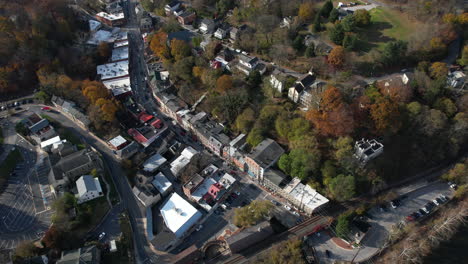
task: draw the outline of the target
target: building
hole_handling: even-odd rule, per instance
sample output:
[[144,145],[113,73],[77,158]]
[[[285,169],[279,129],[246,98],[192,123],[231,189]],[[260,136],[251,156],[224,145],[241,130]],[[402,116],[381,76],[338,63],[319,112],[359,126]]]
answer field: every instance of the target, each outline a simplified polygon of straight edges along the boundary
[[170,15],[175,11],[181,7],[181,3],[178,1],[173,1],[171,2],[167,4],[166,3],[165,9],[166,15]]
[[305,75],[300,79],[296,81],[293,87],[289,88],[288,93],[288,98],[293,101],[293,102],[298,103],[300,98],[301,93],[308,87],[313,84],[316,78],[314,74],[310,71],[309,72],[309,73]]
[[57,135],[54,129],[50,124],[48,120],[43,118],[39,116],[35,113],[33,113],[26,118],[22,122],[28,129],[30,133],[30,137],[38,144],[41,144],[42,142],[52,138],[56,137]]
[[281,171],[273,169],[267,169],[264,173],[264,175],[262,185],[269,189],[271,191],[275,193],[278,193],[284,196],[283,190],[291,180],[288,176],[281,172]]
[[154,93],[153,95],[158,102],[161,110],[174,120],[181,121],[180,117],[177,113],[181,110],[187,108],[187,104],[181,100],[181,99],[176,96],[172,94],[162,93]]
[[323,207],[329,200],[325,197],[320,194],[314,189],[307,185],[302,184],[298,178],[294,178],[283,190],[283,196],[295,206],[300,210],[310,215],[316,210]]
[[317,55],[326,55],[331,52],[333,48],[330,44],[326,43],[319,35],[307,35],[304,39],[304,44],[307,48],[308,47],[313,45],[314,49],[314,53]]
[[230,33],[230,40],[233,42],[237,40],[242,33],[243,32],[247,29],[247,25],[244,24],[237,28],[235,28],[235,27],[231,29],[229,35]]
[[105,8],[106,11],[111,14],[115,14],[122,13],[123,11],[123,10],[122,6],[121,6],[119,1],[115,1],[117,2],[112,2],[107,4]]
[[215,38],[222,39],[226,38],[227,34],[228,35],[230,28],[230,26],[226,24],[223,24],[215,31],[214,36]]
[[293,77],[288,75],[281,70],[277,68],[275,68],[275,70],[273,72],[270,76],[270,83],[274,89],[281,93],[286,90],[287,86],[288,78],[295,78]]
[[288,28],[288,29],[290,28],[294,21],[293,17],[284,17],[282,21],[280,23],[280,28]]
[[185,11],[177,16],[177,19],[179,23],[183,25],[187,25],[191,24],[195,21],[196,17],[196,13],[192,11],[185,10]]
[[123,148],[129,144],[130,142],[128,141],[120,135],[112,139],[108,142],[109,146],[114,150],[119,150]]
[[128,60],[129,56],[129,50],[128,46],[123,46],[125,47],[120,47],[112,49],[111,62],[116,62]]
[[181,238],[201,219],[202,215],[198,210],[176,193],[173,193],[167,200],[162,207],[160,211],[162,216],[164,220],[165,225],[174,233],[177,238]]
[[128,60],[121,60],[123,61],[114,62],[97,66],[97,76],[98,74],[100,80],[103,81],[108,80],[112,80],[129,76],[129,64]]
[[145,161],[142,166],[143,166],[143,171],[151,173],[155,172],[161,166],[167,162],[167,159],[163,157],[159,154],[157,153],[152,156]]
[[225,149],[223,156],[224,158],[234,164],[243,171],[246,171],[244,158],[245,156],[242,150],[243,148],[246,144],[246,138],[247,138],[245,134],[241,134],[234,139],[233,139]]
[[[54,137],[49,139],[41,142],[40,145],[40,146],[42,149],[47,151],[55,144],[62,142],[62,139],[61,141],[60,136],[56,136]],[[66,141],[65,139],[64,141]]]
[[253,57],[243,54],[241,54],[237,57],[239,58],[239,62],[237,65],[237,69],[238,69],[245,74],[248,75],[253,71],[257,70],[261,74],[265,73],[266,69],[266,67],[263,63],[259,63],[259,59],[257,57]]
[[172,184],[162,172],[159,172],[158,174],[154,176],[154,180],[153,178],[152,184],[159,192],[163,197],[168,195],[172,190],[173,189],[173,185]]
[[120,159],[128,159],[139,151],[140,147],[139,146],[135,141],[131,141],[130,143],[123,148],[118,150],[115,150],[113,151],[116,156]]
[[159,126],[159,125],[157,121],[154,125],[144,125],[140,127],[136,128],[132,128],[127,131],[129,135],[133,137],[135,141],[136,141],[140,144],[145,148],[149,146],[153,143],[167,130],[167,126],[160,127],[160,129],[158,129],[154,126]]
[[327,88],[327,84],[325,82],[319,81],[315,81],[313,84],[307,87],[300,93],[299,100],[299,104],[304,108],[308,110],[309,109],[318,109],[320,105],[322,94]]
[[122,31],[121,32],[119,28],[115,28],[111,31],[102,29],[98,30],[95,32],[91,32],[91,36],[86,43],[90,45],[96,46],[100,44],[99,43],[103,42],[110,43],[114,43],[114,47],[124,46],[128,46],[128,34],[126,31]]
[[180,172],[190,161],[194,155],[198,154],[198,151],[189,146],[184,149],[179,157],[176,158],[170,165],[170,169],[173,174],[173,175],[177,177]]
[[96,33],[101,27],[103,25],[99,22],[95,20],[89,20],[88,26],[89,24],[89,30],[91,34],[92,34]]
[[185,195],[190,198],[192,195],[204,181],[204,178],[197,173],[193,175],[188,182],[184,184],[182,188]]
[[94,199],[103,196],[103,192],[98,178],[94,178],[90,175],[84,175],[79,178],[76,182],[76,186],[78,191],[78,194],[76,195],[78,204],[80,204]]
[[284,152],[280,145],[275,141],[271,139],[265,139],[258,145],[252,150],[252,152],[245,157],[245,161],[247,166],[247,172],[252,178],[256,179],[261,182],[263,181],[263,175],[264,171],[276,163],[281,156]]
[[101,253],[99,249],[94,245],[90,246],[89,246],[67,251],[62,251],[61,256],[59,260],[57,260],[56,264],[69,264],[73,263],[80,264],[100,264],[101,257]]
[[203,34],[209,34],[213,33],[216,27],[216,24],[214,20],[205,18],[205,19],[202,20],[200,24],[199,29]]
[[75,103],[68,101],[56,96],[52,96],[51,100],[55,107],[58,109],[69,118],[79,125],[84,129],[88,129],[88,127],[91,122],[88,117],[84,114],[83,115],[82,111],[75,106]]
[[355,157],[361,162],[365,164],[365,163],[383,153],[383,144],[379,143],[378,141],[374,139],[370,140],[361,139],[361,140],[355,142]]
[[150,208],[161,200],[161,194],[156,190],[152,184],[136,184],[132,189],[133,192],[135,196],[146,208]]
[[90,149],[83,149],[63,157],[53,166],[49,173],[49,182],[52,186],[55,192],[61,192],[68,189],[71,183],[74,183],[78,177],[88,174],[91,170],[96,169],[99,171],[103,169],[102,162],[97,153]]
[[100,12],[95,16],[97,20],[111,27],[115,27],[124,25],[126,22],[126,20],[123,12],[121,13],[110,14],[105,12]]
[[152,18],[148,16],[149,17],[145,17],[141,18],[140,23],[140,28],[141,32],[151,32],[153,29],[153,22]]
[[203,145],[216,155],[221,157],[223,153],[224,147],[228,145],[230,141],[229,137],[223,133],[224,127],[218,123],[212,120],[204,119],[202,120],[198,120],[192,125],[193,131],[195,135]]
[[269,221],[264,221],[254,226],[247,228],[236,234],[231,235],[230,237],[226,238],[226,242],[232,254],[238,253],[245,249],[246,249],[266,239],[274,234],[274,231]]
[[465,86],[466,80],[466,75],[461,71],[455,71],[453,72],[449,72],[448,75],[447,79],[448,85],[449,85],[453,88],[463,90]]

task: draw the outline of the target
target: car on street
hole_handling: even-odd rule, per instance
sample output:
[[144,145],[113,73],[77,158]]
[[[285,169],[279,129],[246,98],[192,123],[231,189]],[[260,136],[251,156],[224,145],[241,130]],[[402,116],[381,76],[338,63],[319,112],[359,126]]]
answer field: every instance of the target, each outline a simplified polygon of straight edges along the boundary
[[447,202],[449,200],[448,197],[442,194],[438,197],[444,202]]
[[422,208],[418,210],[418,211],[422,216],[427,214],[425,210]]
[[196,231],[200,231],[203,227],[203,225],[199,225],[196,229]]
[[395,209],[401,205],[401,203],[399,199],[395,199],[391,201],[390,204],[393,209]]
[[98,240],[102,240],[106,235],[106,234],[107,233],[103,232],[99,235]]
[[51,109],[51,107],[45,106],[46,107],[42,107],[41,110],[44,111],[50,111]]
[[441,205],[440,204],[438,200],[436,199],[432,200],[432,202],[437,206]]
[[289,205],[284,205],[284,208],[289,211],[290,209],[291,211],[291,207],[287,206]]
[[271,201],[274,205],[278,206],[282,206],[280,205],[282,204],[277,201],[272,199]]
[[300,215],[298,212],[294,211],[292,213],[297,216],[301,216]]

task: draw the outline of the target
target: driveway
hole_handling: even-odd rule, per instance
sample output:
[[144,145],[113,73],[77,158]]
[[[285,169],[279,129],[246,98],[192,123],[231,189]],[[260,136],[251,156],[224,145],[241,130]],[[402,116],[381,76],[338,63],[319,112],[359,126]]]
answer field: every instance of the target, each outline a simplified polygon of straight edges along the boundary
[[[331,241],[331,237],[326,232],[320,232],[320,235],[313,235],[309,238],[309,242],[315,249],[318,257],[322,263],[332,263],[337,260],[352,261],[360,262],[368,259],[374,255],[382,248],[386,241],[389,234],[396,224],[405,220],[406,216],[420,209],[428,202],[432,200],[441,194],[443,194],[449,197],[453,197],[453,191],[445,182],[433,182],[408,193],[405,193],[406,198],[401,199],[402,205],[395,209],[391,208],[389,204],[386,205],[386,211],[382,212],[379,208],[372,208],[369,212],[372,218],[367,221],[371,226],[363,240],[361,241],[362,247],[358,249],[348,250],[338,247]],[[326,257],[326,250],[330,251],[330,257]]]

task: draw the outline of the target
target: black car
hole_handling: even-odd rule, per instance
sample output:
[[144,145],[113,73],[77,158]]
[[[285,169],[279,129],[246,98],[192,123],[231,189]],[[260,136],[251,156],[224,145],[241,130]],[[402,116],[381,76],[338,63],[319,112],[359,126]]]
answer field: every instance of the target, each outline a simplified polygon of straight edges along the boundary
[[424,210],[420,209],[418,211],[421,215],[422,216],[427,214]]
[[400,206],[401,205],[401,201],[399,199],[395,199],[393,200],[392,200],[390,204],[391,204],[392,208],[394,208],[394,209]]

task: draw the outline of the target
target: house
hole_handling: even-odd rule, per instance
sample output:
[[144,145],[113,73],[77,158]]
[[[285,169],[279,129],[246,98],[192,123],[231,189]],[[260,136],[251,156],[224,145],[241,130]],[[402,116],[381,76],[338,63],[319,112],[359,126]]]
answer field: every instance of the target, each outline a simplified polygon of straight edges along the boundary
[[283,190],[280,194],[300,210],[304,212],[309,215],[312,215],[313,212],[320,208],[323,208],[329,201],[327,198],[320,194],[314,189],[308,185],[305,185],[301,183],[300,179],[294,178]]
[[361,139],[361,140],[355,142],[355,156],[358,160],[364,164],[368,162],[370,160],[374,158],[383,153],[383,144],[374,139],[370,140]]
[[146,208],[150,208],[161,200],[161,195],[152,184],[136,184],[132,189],[133,193],[135,196]]
[[180,238],[187,234],[192,227],[202,218],[202,214],[198,210],[176,193],[173,193],[166,201],[162,207],[160,211],[162,216],[164,220],[165,225],[174,233],[177,238]]
[[246,138],[247,138],[245,134],[241,134],[238,136],[230,142],[228,146],[226,146],[223,156],[225,159],[233,163],[239,168],[243,171],[246,171],[246,164],[244,158],[245,156],[242,150],[243,148],[246,144]]
[[[140,144],[145,148],[149,146],[154,142],[166,131],[167,131],[167,126],[165,126],[160,129],[158,129],[151,125],[143,125],[143,126],[136,128],[132,128],[127,131],[129,135],[133,137],[134,140]],[[154,125],[157,126],[157,124]]]
[[123,148],[112,152],[117,155],[117,157],[120,159],[128,159],[139,151],[140,149],[139,145],[134,141],[131,141],[130,143]]
[[180,172],[190,161],[193,157],[194,156],[200,152],[197,151],[189,146],[190,147],[186,147],[182,152],[181,155],[176,158],[170,165],[171,171],[173,175],[177,177]]
[[184,12],[177,16],[177,19],[179,23],[183,25],[187,25],[191,24],[195,21],[196,17],[196,13],[192,11],[185,10]]
[[313,45],[315,54],[320,55],[325,55],[329,53],[330,53],[333,48],[333,47],[326,42],[319,36],[310,34],[311,35],[307,35],[304,39],[304,45],[308,47],[312,45]]
[[165,9],[166,15],[170,15],[181,6],[181,3],[178,1],[173,1],[171,2],[167,4],[166,3]]
[[322,93],[326,90],[327,86],[328,85],[324,82],[320,81],[315,81],[313,84],[305,88],[302,92],[299,97],[299,104],[304,108],[308,110],[309,109],[317,109],[319,108],[322,96]]
[[233,27],[230,31],[230,35],[229,36],[231,41],[233,42],[237,40],[242,33],[243,32],[246,30],[247,30],[247,25],[244,24],[237,28]]
[[299,102],[300,94],[308,87],[313,84],[316,78],[314,74],[310,71],[300,79],[296,81],[293,87],[289,88],[288,93],[288,98],[294,102],[297,103]]
[[291,26],[294,20],[293,17],[284,17],[280,24],[280,28],[286,28],[290,29]]
[[128,96],[132,95],[132,90],[131,86],[130,77],[129,76],[125,76],[125,77],[113,79],[106,80],[102,82],[106,88],[110,91],[115,98],[119,99],[123,99]]
[[76,196],[77,198],[77,203],[80,204],[94,199],[103,196],[103,192],[98,178],[94,178],[90,175],[83,175],[76,181],[76,185],[78,192]]
[[153,22],[151,17],[142,17],[140,21],[140,28],[141,32],[151,32],[153,28]]
[[204,178],[198,174],[196,174],[198,173],[194,174],[186,184],[184,184],[182,188],[184,193],[187,197],[191,198],[192,194],[197,190],[200,185],[200,184],[204,182]]
[[51,100],[55,107],[59,109],[62,113],[72,120],[77,124],[83,128],[88,130],[88,127],[91,122],[88,117],[84,114],[83,114],[81,110],[75,106],[75,103],[68,101],[56,96],[52,96]]
[[271,139],[265,139],[258,145],[252,150],[252,152],[245,157],[245,161],[247,166],[247,173],[253,178],[259,181],[263,181],[263,177],[264,171],[276,163],[280,157],[284,152],[280,145],[275,141]]
[[230,26],[226,24],[223,24],[215,31],[214,36],[215,37],[219,39],[223,39],[228,35],[230,28]]
[[205,18],[205,19],[202,20],[200,24],[199,29],[203,34],[212,34],[216,27],[216,24],[214,20]]
[[199,120],[193,124],[193,130],[194,134],[199,140],[201,144],[202,144],[212,152],[218,156],[222,156],[223,150],[226,145],[229,144],[230,140],[228,136],[223,133],[224,127],[216,122],[212,120],[205,120],[203,121]]
[[466,80],[466,76],[463,71],[454,71],[448,73],[447,82],[449,86],[455,89],[458,89],[463,90],[465,86]]
[[121,6],[119,1],[115,1],[117,2],[114,2],[107,4],[105,9],[108,13],[112,14],[116,14],[124,12],[123,11],[123,10],[122,6]]
[[271,75],[270,76],[270,83],[274,89],[281,93],[286,90],[287,87],[286,86],[289,79],[290,78],[295,78],[293,77],[288,75],[284,72],[278,68],[275,68],[275,69]]
[[[47,151],[51,149],[54,144],[61,143],[62,141],[60,138],[60,136],[56,136],[41,142],[40,145],[41,149],[45,150]],[[66,142],[66,140],[63,140],[64,141]]]
[[142,166],[143,166],[143,171],[151,173],[155,172],[158,169],[164,164],[168,161],[158,153],[156,153],[145,161]]
[[124,25],[126,22],[126,20],[123,12],[119,13],[111,14],[104,12],[100,12],[95,16],[97,20],[111,27],[115,27]]
[[162,172],[159,172],[158,174],[154,176],[152,183],[151,181],[152,184],[158,191],[163,197],[168,195],[172,190],[173,189],[173,185],[172,184]]
[[72,250],[62,251],[61,256],[59,260],[57,260],[56,264],[69,264],[73,263],[80,264],[99,264],[101,259],[101,251],[94,245],[90,245],[92,246],[88,246]]
[[118,135],[118,136],[112,139],[108,142],[109,146],[114,150],[119,150],[123,148],[129,144],[130,142],[128,141],[120,135]]
[[99,171],[103,168],[102,162],[97,153],[90,149],[84,149],[62,157],[52,168],[49,173],[49,182],[55,192],[61,192],[68,189],[70,186],[70,184],[75,182],[77,178],[90,172],[91,170],[96,169]]
[[286,175],[280,171],[279,170],[271,169],[267,169],[264,173],[264,175],[262,185],[269,189],[270,191],[281,194],[285,186],[289,183],[291,179]]
[[274,230],[269,221],[265,221],[253,226],[245,229],[236,234],[231,235],[230,237],[226,238],[226,242],[232,254],[238,253],[245,249],[246,249],[266,239],[274,234]]
[[31,114],[27,118],[22,121],[23,123],[28,129],[30,133],[30,137],[38,144],[42,144],[41,143],[57,136],[57,135],[54,129],[50,124],[48,120],[43,118],[39,116],[35,113]]
[[237,65],[237,69],[238,69],[244,73],[244,74],[249,75],[252,71],[256,70],[258,71],[262,74],[266,71],[266,67],[263,63],[259,63],[259,61],[257,57],[252,57],[241,53],[238,57],[239,59],[239,64]]

